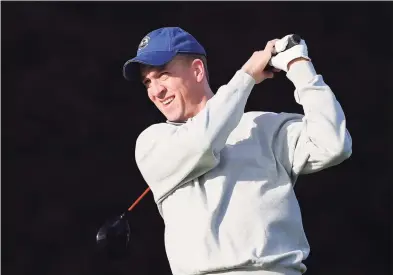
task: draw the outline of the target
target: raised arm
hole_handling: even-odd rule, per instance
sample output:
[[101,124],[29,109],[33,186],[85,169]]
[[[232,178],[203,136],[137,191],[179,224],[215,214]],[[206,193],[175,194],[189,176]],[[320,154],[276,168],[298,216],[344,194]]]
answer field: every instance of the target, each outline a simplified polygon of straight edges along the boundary
[[[284,158],[283,153],[287,154],[291,171],[294,177],[300,174],[311,173],[336,165],[348,158],[352,153],[352,139],[346,127],[346,119],[342,108],[329,86],[324,81],[322,76],[316,73],[315,69],[311,61],[307,56],[307,48],[303,40],[302,45],[296,46],[302,54],[296,53],[284,53],[288,56],[283,58],[277,56],[280,60],[271,59],[276,65],[286,70],[288,79],[291,80],[295,87],[295,101],[303,106],[304,116],[298,116],[297,118],[289,119],[281,128],[276,143],[276,153]],[[278,148],[282,148],[287,147],[278,152]],[[284,64],[289,64],[285,68]]]
[[220,152],[224,147],[229,134],[233,131],[240,121],[248,98],[254,85],[272,77],[272,73],[263,71],[271,57],[274,41],[270,41],[264,50],[255,52],[243,66],[226,85],[221,86],[214,96],[209,100],[202,111],[182,125],[160,124],[153,125],[140,134],[136,143],[135,156],[137,165],[143,177],[150,187],[153,193],[156,202],[160,201],[182,184],[202,175],[218,165],[220,158]]
[[181,126],[162,123],[151,126],[141,133],[136,142],[135,157],[137,165],[143,177],[152,190],[156,202],[158,202],[181,184],[200,176],[213,168],[219,163],[221,149],[225,146],[225,142],[231,131],[237,126],[243,113],[247,99],[255,83],[254,79],[243,71],[238,71],[228,84],[221,87],[201,112]]
[[292,80],[296,88],[295,93],[295,98],[297,102],[303,106],[304,115],[300,120],[287,124],[284,130],[287,137],[287,143],[290,150],[290,159],[292,159],[292,173],[295,175],[315,172],[338,164],[349,158],[352,153],[352,139],[346,127],[346,119],[342,108],[330,88],[324,81],[321,75],[316,75],[313,65],[309,62],[299,62],[293,64],[288,74],[288,78]]

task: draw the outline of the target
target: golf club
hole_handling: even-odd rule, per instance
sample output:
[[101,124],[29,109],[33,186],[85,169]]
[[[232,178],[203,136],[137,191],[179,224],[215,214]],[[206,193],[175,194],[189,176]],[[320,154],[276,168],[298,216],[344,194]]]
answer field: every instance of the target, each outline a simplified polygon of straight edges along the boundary
[[142,199],[150,190],[149,186],[135,201],[126,211],[120,215],[106,221],[103,226],[100,227],[96,236],[96,241],[98,248],[106,254],[109,258],[114,259],[118,259],[126,255],[128,250],[130,237],[130,227],[127,219],[127,215]]
[[[294,34],[289,37],[287,46],[286,46],[285,50],[287,50],[293,47],[294,46],[298,45],[301,41],[301,36],[297,34]],[[274,68],[269,64],[268,64],[265,69],[265,71],[270,71]]]

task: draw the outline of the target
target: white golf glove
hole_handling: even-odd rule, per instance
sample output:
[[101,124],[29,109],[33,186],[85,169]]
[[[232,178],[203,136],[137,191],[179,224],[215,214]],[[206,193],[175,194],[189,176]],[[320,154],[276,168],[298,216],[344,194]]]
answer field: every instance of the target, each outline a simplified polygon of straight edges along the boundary
[[297,58],[302,57],[311,61],[311,58],[308,57],[308,53],[307,46],[304,40],[302,39],[299,44],[294,46],[289,49],[285,50],[288,43],[288,39],[289,39],[291,35],[288,35],[283,38],[279,40],[275,43],[275,49],[277,53],[275,56],[273,56],[269,62],[269,65],[281,70],[288,72],[288,63],[293,60]]

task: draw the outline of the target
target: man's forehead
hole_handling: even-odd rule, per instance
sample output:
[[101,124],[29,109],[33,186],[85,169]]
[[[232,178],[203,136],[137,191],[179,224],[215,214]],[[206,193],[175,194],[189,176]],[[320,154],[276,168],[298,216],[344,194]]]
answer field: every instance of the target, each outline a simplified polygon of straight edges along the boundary
[[144,78],[147,74],[152,73],[156,73],[160,72],[164,70],[167,70],[171,68],[175,65],[181,63],[178,61],[182,59],[177,56],[174,58],[169,62],[161,66],[153,66],[144,64],[140,64],[140,68],[141,76]]
[[169,64],[168,64],[161,66],[153,66],[144,64],[140,64],[140,72],[142,79],[148,74],[152,72],[154,72],[156,73],[161,71],[165,69]]
[[140,71],[142,79],[144,79],[148,73],[156,73],[161,72],[161,71],[170,69],[174,66],[179,64],[184,65],[186,58],[180,55],[176,55],[171,61],[164,65],[160,66],[153,66],[144,64],[140,64]]

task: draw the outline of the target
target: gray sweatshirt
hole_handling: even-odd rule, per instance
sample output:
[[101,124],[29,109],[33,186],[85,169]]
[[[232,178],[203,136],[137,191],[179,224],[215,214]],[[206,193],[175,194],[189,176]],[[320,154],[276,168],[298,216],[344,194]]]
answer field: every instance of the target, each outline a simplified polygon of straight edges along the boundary
[[329,87],[310,62],[297,62],[292,65],[287,75],[295,87],[295,101],[303,106],[304,114],[261,112],[244,112],[245,106],[255,82],[251,76],[241,70],[237,71],[228,84],[221,86],[202,111],[184,123],[160,123],[152,125],[142,132],[136,142],[135,156],[137,165],[144,179],[150,187],[165,225],[165,248],[173,275],[219,274],[226,273],[231,275],[302,274],[307,270],[302,262],[309,254],[309,245],[303,229],[301,213],[293,188],[299,175],[318,171],[339,164],[352,154],[352,141],[347,129],[343,110]]

